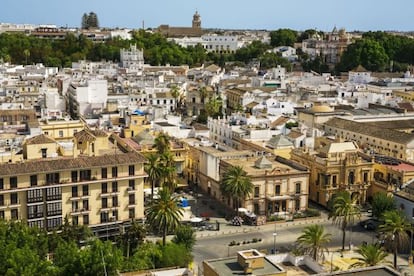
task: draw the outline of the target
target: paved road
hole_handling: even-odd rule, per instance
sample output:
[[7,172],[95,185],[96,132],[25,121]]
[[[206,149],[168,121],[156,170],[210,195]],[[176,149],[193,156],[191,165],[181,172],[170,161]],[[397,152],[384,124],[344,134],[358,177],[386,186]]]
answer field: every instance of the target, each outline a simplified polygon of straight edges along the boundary
[[[234,255],[236,251],[253,248],[261,250],[265,249],[271,252],[275,241],[276,250],[281,252],[290,250],[306,225],[305,224],[297,225],[292,224],[288,225],[276,225],[276,240],[272,234],[275,232],[274,225],[268,225],[259,227],[249,226],[243,227],[247,233],[235,233],[242,228],[234,226],[234,232],[230,233],[216,235],[212,232],[208,237],[206,232],[204,231],[202,238],[198,232],[199,237],[193,251],[194,259],[199,265],[204,260],[225,257],[229,255]],[[354,226],[351,239],[351,233],[347,231],[346,245],[348,246],[352,238],[352,243],[356,246],[360,245],[363,241],[372,242],[375,238],[375,233],[367,231],[358,226]],[[328,247],[341,247],[342,241],[342,232],[329,221],[319,223],[324,225],[326,232],[332,234],[332,240]],[[229,247],[228,244],[233,240],[242,244],[243,242],[254,238],[263,240],[261,242]]]

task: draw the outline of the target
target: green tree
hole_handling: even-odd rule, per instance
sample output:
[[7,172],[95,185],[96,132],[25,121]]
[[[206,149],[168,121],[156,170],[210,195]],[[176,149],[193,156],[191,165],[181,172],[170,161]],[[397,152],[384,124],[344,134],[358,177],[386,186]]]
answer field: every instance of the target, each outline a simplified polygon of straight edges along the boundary
[[175,101],[175,110],[176,112],[178,108],[179,110],[180,104],[180,89],[175,85],[171,87],[170,92],[173,97],[174,97]]
[[376,41],[372,39],[367,38],[358,40],[354,43],[348,46],[347,50],[343,54],[340,62],[336,67],[341,71],[348,71],[354,69],[359,65],[361,65],[367,69],[371,71],[384,71],[388,64],[389,58],[386,53],[383,47]]
[[326,246],[331,240],[331,234],[325,233],[324,231],[324,227],[320,225],[314,225],[307,226],[302,232],[302,235],[297,238],[297,243],[300,249],[306,253],[311,255],[316,262],[320,256],[323,256],[324,251],[328,251]]
[[154,187],[157,186],[157,183],[161,178],[163,174],[163,168],[161,164],[159,163],[159,159],[158,155],[154,154],[151,154],[147,156],[147,163],[145,163],[144,168],[145,172],[148,174],[148,178],[151,183],[151,198],[155,197],[154,196]]
[[352,197],[350,193],[346,191],[341,191],[334,197],[333,202],[333,208],[328,218],[332,219],[333,223],[339,226],[342,231],[342,250],[344,250],[345,246],[346,230],[348,226],[352,226],[354,223],[356,218],[360,218],[360,209],[357,203],[357,197]]
[[187,225],[188,226],[181,226],[176,229],[175,236],[174,236],[172,241],[177,244],[181,244],[184,245],[187,250],[192,251],[192,249],[196,241],[195,231],[192,227]]
[[132,251],[132,255],[138,248],[143,243],[146,236],[146,229],[144,225],[134,220],[131,225],[131,226],[126,229],[127,230],[123,232],[119,238],[119,242],[118,243],[123,250],[125,258],[129,258]]
[[291,63],[285,58],[281,57],[278,55],[274,53],[265,52],[259,59],[260,61],[260,67],[263,69],[275,68],[276,67],[279,65],[289,70],[291,67]]
[[233,202],[236,202],[236,207],[237,211],[240,206],[240,201],[243,199],[253,191],[253,185],[251,179],[244,170],[242,166],[231,166],[225,173],[224,171],[224,176],[220,186],[220,189],[223,195],[233,198]]
[[161,132],[156,138],[154,142],[154,145],[157,150],[159,154],[162,154],[170,151],[170,138],[168,135],[168,134]]
[[375,266],[381,264],[386,264],[390,263],[385,258],[389,255],[382,249],[381,245],[377,244],[369,244],[365,245],[361,245],[356,251],[360,256],[361,257],[352,258],[356,260],[356,262],[351,266],[352,268],[357,267],[368,267]]
[[205,109],[207,113],[208,117],[217,118],[220,116],[223,116],[222,111],[221,112],[223,104],[222,99],[218,96],[213,96],[211,97],[210,97],[208,102],[205,105]]
[[192,261],[192,257],[191,252],[182,244],[170,243],[165,246],[163,246],[162,251],[162,256],[158,263],[157,264],[158,267],[172,267],[176,266],[181,267],[187,267],[190,262]]
[[146,212],[147,221],[152,228],[158,230],[158,232],[162,234],[162,243],[164,247],[166,243],[166,238],[167,234],[171,231],[175,231],[179,224],[181,217],[183,213],[182,208],[178,206],[179,202],[177,198],[173,196],[168,188],[163,188],[159,193],[157,198],[150,203],[149,207],[145,210]]
[[294,46],[294,43],[297,41],[298,35],[296,31],[289,29],[279,29],[275,31],[271,31],[270,33],[271,43],[270,41],[271,46],[275,47],[280,46]]
[[382,218],[384,222],[383,224],[379,226],[379,231],[383,233],[384,237],[391,246],[394,255],[394,259],[393,263],[395,268],[397,269],[397,261],[398,249],[407,244],[409,240],[407,232],[412,230],[410,224],[404,215],[404,214],[397,210],[391,210],[384,212]]
[[157,264],[162,256],[162,252],[161,247],[151,242],[148,241],[139,246],[139,250],[136,250],[134,254],[129,258],[125,260],[123,267],[123,272],[142,270],[155,269]]
[[23,52],[24,55],[26,60],[25,64],[27,65],[28,63],[28,59],[30,56],[30,50],[29,49],[25,49]]
[[372,200],[372,215],[377,218],[381,218],[383,213],[387,211],[396,209],[395,203],[393,198],[392,196],[388,196],[387,194],[383,192],[378,192],[380,193],[375,193]]

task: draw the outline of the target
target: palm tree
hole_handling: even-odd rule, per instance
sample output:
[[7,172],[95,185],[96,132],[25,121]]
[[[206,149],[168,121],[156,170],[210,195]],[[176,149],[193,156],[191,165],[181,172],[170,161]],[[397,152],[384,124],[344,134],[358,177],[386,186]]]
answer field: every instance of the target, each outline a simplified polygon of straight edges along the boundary
[[328,251],[326,244],[331,241],[331,234],[324,233],[324,227],[320,225],[314,225],[306,226],[302,232],[302,235],[297,238],[297,243],[300,249],[306,253],[310,254],[315,261],[317,261],[318,257],[323,256],[324,251]]
[[159,159],[157,155],[155,154],[151,154],[147,156],[147,158],[148,162],[144,165],[144,169],[145,171],[148,175],[148,179],[150,180],[151,184],[151,198],[153,198],[154,194],[154,187],[156,186],[156,182],[162,177],[163,173],[163,166],[159,163]]
[[333,220],[333,223],[338,225],[342,231],[342,250],[346,249],[345,248],[346,229],[349,225],[353,226],[355,219],[360,217],[360,209],[357,203],[357,197],[352,197],[350,193],[346,191],[342,191],[335,196],[333,200],[333,206],[329,218]]
[[236,201],[236,205],[237,211],[240,206],[240,200],[245,198],[249,194],[253,191],[253,185],[251,179],[243,169],[243,167],[239,166],[232,166],[226,172],[220,187],[222,194],[227,195],[225,196],[231,197]]
[[176,112],[179,107],[180,103],[179,99],[180,97],[180,91],[178,87],[174,85],[174,86],[171,87],[170,92],[171,94],[174,98],[176,102],[175,103],[175,110]]
[[28,57],[30,57],[30,50],[29,49],[25,49],[24,51],[23,49],[23,53],[25,57],[26,61],[26,66],[28,63]]
[[164,187],[159,193],[159,197],[152,201],[149,206],[146,210],[146,217],[149,224],[152,228],[157,230],[162,233],[163,240],[161,241],[164,247],[166,243],[166,237],[169,231],[173,231],[179,226],[180,222],[180,218],[183,214],[182,208],[178,206],[179,202],[178,199],[172,195],[169,189]]
[[382,232],[386,240],[391,244],[394,256],[394,268],[397,268],[397,261],[398,249],[409,241],[407,231],[411,231],[411,226],[405,216],[399,211],[395,210],[391,210],[385,212],[382,217],[384,222],[383,224],[379,226],[379,231]]
[[162,154],[169,151],[170,149],[170,138],[167,134],[163,133],[160,133],[154,141],[155,147],[157,149],[159,154]]
[[351,268],[360,267],[366,267],[375,266],[379,264],[386,264],[390,263],[384,259],[389,255],[382,248],[380,244],[369,244],[365,245],[361,245],[356,251],[361,257],[352,258],[358,261],[351,265]]

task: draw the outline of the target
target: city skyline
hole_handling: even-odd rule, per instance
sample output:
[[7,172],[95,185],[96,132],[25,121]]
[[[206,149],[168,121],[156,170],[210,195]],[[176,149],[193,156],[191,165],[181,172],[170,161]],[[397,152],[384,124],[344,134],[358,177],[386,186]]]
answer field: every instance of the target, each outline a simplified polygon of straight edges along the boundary
[[76,0],[63,2],[48,0],[37,1],[25,0],[5,0],[0,11],[0,22],[5,23],[28,24],[40,25],[45,24],[52,24],[61,27],[80,27],[83,13],[96,12],[101,27],[118,28],[141,28],[144,24],[145,28],[155,28],[162,24],[167,24],[171,26],[191,26],[192,16],[196,10],[201,14],[202,28],[243,29],[261,29],[272,30],[282,28],[287,28],[298,30],[315,29],[329,32],[333,27],[344,28],[349,31],[385,30],[390,31],[414,31],[412,25],[408,19],[411,11],[414,7],[414,3],[401,0],[393,1],[393,5],[379,5],[378,1],[371,0],[363,1],[351,0],[333,4],[327,0],[318,0],[306,2],[295,0],[287,2],[268,0],[260,1],[260,6],[255,2],[246,2],[241,5],[240,1],[230,0],[225,1],[211,0],[159,0],[142,2],[130,0],[115,1],[103,0]]

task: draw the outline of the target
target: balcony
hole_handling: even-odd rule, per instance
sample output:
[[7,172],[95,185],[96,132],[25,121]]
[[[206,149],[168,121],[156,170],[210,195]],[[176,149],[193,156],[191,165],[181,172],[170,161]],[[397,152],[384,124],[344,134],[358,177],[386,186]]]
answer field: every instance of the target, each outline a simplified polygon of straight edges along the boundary
[[103,192],[99,195],[102,197],[107,197],[116,196],[120,195],[120,192],[118,191],[110,191],[112,192],[107,191],[105,192]]
[[76,209],[72,210],[70,214],[73,215],[80,215],[87,214],[91,211],[85,208],[79,208],[81,209]]
[[133,194],[137,191],[131,187],[127,187],[127,193],[129,194]]

